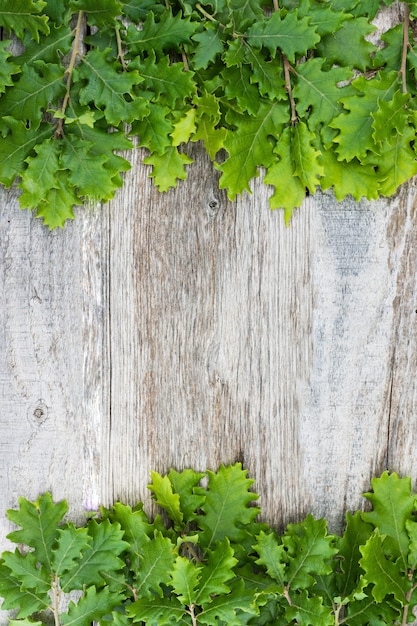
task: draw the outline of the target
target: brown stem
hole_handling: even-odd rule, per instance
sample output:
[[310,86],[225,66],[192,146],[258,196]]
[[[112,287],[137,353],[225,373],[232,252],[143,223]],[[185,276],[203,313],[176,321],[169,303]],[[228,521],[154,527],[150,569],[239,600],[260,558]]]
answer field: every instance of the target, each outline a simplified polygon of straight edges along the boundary
[[291,109],[291,122],[293,126],[297,123],[298,119],[296,111],[295,101],[293,97],[291,84],[290,77],[290,73],[291,67],[287,58],[284,54],[283,57],[284,68],[285,84],[286,89],[289,97]]
[[194,612],[194,604],[191,604],[188,612],[191,618],[192,626],[198,626],[197,621],[197,619]]
[[411,588],[406,595],[406,599],[407,603],[404,608],[403,617],[402,616],[401,626],[406,626],[408,622],[408,615],[411,598],[413,593],[417,587],[417,584],[414,584]]
[[402,90],[405,95],[407,92],[406,68],[408,48],[410,47],[409,40],[410,11],[408,3],[404,3],[404,10],[403,33],[403,43],[402,56],[401,67],[399,73],[402,78]]
[[53,603],[51,608],[54,616],[54,622],[55,626],[60,626],[59,613],[59,596],[60,594],[58,581],[55,575],[52,582],[52,589]]
[[[77,23],[75,33],[69,65],[65,73],[67,76],[66,91],[61,108],[61,113],[64,114],[68,105],[70,97],[70,91],[72,75],[77,57],[79,54],[80,39],[84,14],[84,11],[81,10],[78,15]],[[64,119],[60,118],[58,121],[57,127],[55,133],[55,137],[61,137]]]
[[127,68],[122,47],[122,43],[120,33],[120,31],[118,27],[115,28],[118,53],[118,57],[117,58],[119,59],[121,64],[124,71],[127,71]]

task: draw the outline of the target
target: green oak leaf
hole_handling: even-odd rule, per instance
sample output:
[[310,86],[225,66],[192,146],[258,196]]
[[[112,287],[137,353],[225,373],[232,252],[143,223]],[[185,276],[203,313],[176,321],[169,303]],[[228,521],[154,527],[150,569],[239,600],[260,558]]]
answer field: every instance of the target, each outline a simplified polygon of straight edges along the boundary
[[109,172],[105,166],[108,159],[107,154],[96,155],[91,150],[93,146],[90,142],[71,134],[66,134],[63,145],[61,160],[64,169],[69,170],[68,179],[70,185],[77,189],[77,195],[95,199],[107,201],[112,198],[118,185],[109,176]]
[[323,67],[324,59],[314,58],[298,65],[294,71],[297,79],[293,89],[293,95],[297,102],[297,114],[306,120],[311,130],[322,124],[327,124],[343,110],[339,102],[343,95],[343,89],[338,85],[344,81],[348,81],[352,76],[352,72],[349,68],[339,67],[334,67],[326,71]]
[[223,594],[216,597],[204,607],[202,611],[198,614],[197,623],[209,626],[218,626],[220,622],[230,626],[240,626],[246,622],[244,620],[246,616],[252,616],[257,614],[258,610],[253,604],[253,591],[245,589],[244,583],[240,580],[233,585],[232,591],[228,594]]
[[67,220],[72,219],[76,219],[72,208],[76,205],[81,205],[82,202],[75,192],[75,188],[68,183],[68,171],[58,171],[56,175],[54,186],[47,193],[44,199],[40,201],[36,209],[36,217],[43,218],[43,222],[51,230],[59,227],[63,228]]
[[123,6],[119,0],[70,0],[69,4],[70,8],[74,13],[78,13],[80,11],[84,11],[87,13],[87,17],[89,24],[94,25],[100,28],[113,25],[115,18],[121,15]]
[[378,160],[378,174],[381,180],[380,187],[380,193],[386,196],[390,196],[395,193],[399,186],[417,174],[417,156],[412,144],[415,140],[415,130],[409,125],[400,136],[398,135],[385,144]]
[[191,136],[195,134],[197,129],[195,121],[196,115],[196,109],[192,108],[187,110],[183,117],[173,124],[174,129],[171,134],[173,146],[178,146],[182,143],[185,143],[189,141]]
[[205,499],[205,495],[197,495],[195,492],[195,487],[197,487],[205,474],[201,472],[196,472],[190,469],[186,469],[180,472],[173,469],[171,469],[168,474],[169,479],[173,487],[174,492],[178,494],[180,498],[180,506],[183,516],[185,522],[189,522],[195,519],[197,513]]
[[63,96],[65,92],[64,75],[64,68],[57,65],[47,64],[39,59],[30,66],[24,65],[20,76],[13,88],[8,90],[0,99],[0,116],[11,116],[20,121],[28,122],[32,128],[38,129],[42,120],[45,111],[48,107],[49,103]]
[[376,47],[370,42],[366,38],[374,32],[376,27],[370,24],[366,17],[358,17],[351,20],[347,20],[343,22],[342,27],[335,32],[325,35],[317,46],[318,55],[326,60],[327,67],[330,68],[334,65],[357,69],[363,71],[372,66],[371,56],[376,51]]
[[291,622],[292,620],[300,626],[332,626],[335,622],[330,608],[323,605],[323,598],[319,597],[311,597],[304,591],[291,596],[291,605],[286,607],[285,614],[286,618]]
[[248,45],[246,47],[246,60],[252,65],[252,74],[249,82],[258,84],[259,93],[263,96],[267,96],[281,100],[285,100],[288,96],[287,92],[285,88],[285,83],[282,70],[282,64],[276,59],[272,59],[268,61],[264,58],[260,52]]
[[253,546],[259,556],[256,563],[265,567],[267,573],[273,580],[277,581],[280,585],[284,585],[285,571],[286,565],[283,556],[284,558],[285,549],[283,545],[279,543],[277,537],[272,533],[261,531],[254,546]]
[[409,543],[408,564],[410,569],[415,570],[417,563],[417,524],[414,518],[413,520],[406,520],[405,525],[406,530],[409,538]]
[[304,187],[308,189],[311,194],[315,193],[319,180],[323,173],[323,167],[320,159],[321,153],[315,148],[315,135],[307,126],[304,122],[297,122],[292,129],[292,143],[291,150],[294,166],[294,173],[297,175]]
[[155,597],[156,593],[161,599],[163,595],[161,584],[168,585],[171,579],[171,573],[175,558],[175,547],[169,538],[163,536],[161,532],[155,531],[154,537],[146,541],[143,545],[139,556],[140,560],[140,567],[135,573],[135,579],[133,583],[138,598],[142,597],[147,598]]
[[149,102],[149,114],[143,120],[135,121],[132,125],[132,129],[131,134],[139,135],[139,145],[148,148],[152,155],[163,155],[169,147],[172,147],[170,136],[174,129],[173,123],[170,117],[170,110],[168,106],[157,103]]
[[274,143],[268,139],[278,137],[287,118],[288,114],[286,106],[275,103],[267,104],[262,103],[256,116],[247,116],[228,114],[227,118],[228,122],[236,126],[238,131],[229,131],[224,142],[224,147],[227,151],[229,156],[222,164],[215,163],[215,168],[222,172],[219,184],[220,188],[227,188],[229,199],[233,201],[237,194],[245,190],[250,191],[249,183],[252,178],[258,176],[258,166],[269,167],[274,161]]
[[192,561],[185,557],[178,555],[174,562],[171,574],[171,579],[170,583],[181,604],[188,606],[195,604],[198,596],[198,592],[196,588],[199,582],[200,574],[202,567],[201,565],[197,565]]
[[46,35],[49,33],[48,16],[44,14],[39,15],[47,4],[44,0],[14,0],[11,4],[11,0],[0,0],[0,26],[10,33],[14,33],[22,40],[27,32],[37,42],[39,42],[41,34]]
[[21,72],[21,67],[15,63],[14,63],[9,59],[13,56],[10,51],[6,49],[10,44],[10,40],[0,41],[0,95],[6,91],[6,87],[11,86],[14,84],[12,76],[17,74]]
[[185,71],[183,62],[171,63],[168,56],[162,58],[156,62],[155,56],[152,52],[145,60],[136,59],[130,63],[129,68],[137,69],[143,82],[140,88],[147,92],[151,92],[149,98],[153,101],[161,105],[166,105],[172,108],[182,104],[185,100],[193,97],[196,92],[196,85],[193,79],[194,73],[190,71]]
[[21,586],[21,581],[15,577],[2,559],[0,562],[0,594],[3,599],[2,606],[2,610],[9,610],[18,609],[17,616],[20,620],[29,617],[35,612],[44,610],[48,608],[50,604],[50,599],[42,584],[40,591],[33,589],[24,590]]
[[351,83],[358,93],[341,99],[345,111],[332,120],[329,124],[330,127],[339,130],[339,134],[332,140],[337,144],[336,151],[341,160],[351,161],[355,157],[362,161],[366,159],[368,152],[380,153],[373,139],[372,113],[376,111],[381,102],[391,100],[398,87],[398,72],[390,72],[383,75],[379,75],[371,80],[367,80],[361,75]]
[[410,478],[400,478],[396,472],[390,474],[387,470],[378,478],[372,480],[372,491],[364,494],[373,507],[372,511],[363,513],[363,520],[379,529],[380,533],[386,536],[385,547],[395,558],[401,557],[404,565],[407,561],[407,556],[409,540],[405,525],[407,520],[412,519],[412,514],[416,505],[416,497],[412,492]]
[[93,519],[87,523],[88,536],[91,537],[91,543],[84,547],[81,559],[77,562],[76,567],[65,573],[61,576],[61,589],[66,592],[78,589],[83,589],[85,585],[91,585],[100,586],[106,581],[105,577],[120,570],[123,566],[123,562],[118,556],[128,547],[128,543],[122,539],[123,533],[117,521],[111,524],[109,520],[105,520],[100,523]]
[[37,156],[26,158],[27,167],[21,174],[21,180],[18,186],[22,191],[20,198],[20,203],[22,207],[33,209],[37,207],[39,203],[47,197],[49,191],[56,186],[56,174],[58,170],[62,169],[59,164],[60,146],[59,142],[49,138],[34,147]]
[[291,126],[284,129],[274,150],[274,154],[278,156],[268,168],[264,180],[265,184],[269,184],[275,186],[275,191],[269,200],[270,208],[275,209],[280,208],[284,210],[284,219],[286,224],[289,224],[294,208],[301,206],[306,194],[305,188],[299,177],[295,175],[292,151],[293,147],[292,134]]
[[33,503],[22,497],[19,500],[19,510],[7,510],[7,516],[10,521],[22,528],[11,532],[7,536],[10,541],[28,546],[36,551],[36,557],[38,562],[50,569],[51,565],[52,547],[56,540],[58,535],[58,525],[69,508],[65,500],[57,503],[54,503],[50,494],[46,493],[40,496]]
[[197,47],[192,49],[191,67],[195,70],[206,69],[208,65],[215,62],[217,56],[223,52],[224,44],[219,28],[213,24],[209,23],[205,23],[203,31],[197,33],[192,36],[192,41],[197,42]]
[[47,567],[39,566],[39,561],[36,553],[30,552],[24,555],[17,549],[13,552],[7,552],[3,553],[3,561],[14,577],[19,580],[22,591],[32,590],[45,599],[50,588],[51,580],[51,576]]
[[410,94],[404,94],[398,90],[394,94],[391,100],[378,100],[378,109],[371,113],[373,120],[372,124],[373,130],[373,138],[375,142],[383,144],[392,140],[398,133],[403,134],[409,126],[409,113],[407,105],[410,98]]
[[60,55],[64,55],[69,52],[74,35],[69,25],[64,23],[53,27],[48,35],[42,39],[41,47],[36,41],[32,40],[25,42],[25,48],[23,52],[16,57],[16,61],[23,67],[25,64],[30,65],[40,60],[46,63],[58,63],[60,60]]
[[314,581],[313,574],[327,575],[333,571],[329,563],[338,550],[332,545],[335,538],[327,533],[327,522],[323,519],[316,520],[311,514],[306,517],[304,521],[297,524],[289,524],[282,538],[282,543],[286,552],[285,559],[288,565],[285,574],[286,583],[290,589],[307,589]]
[[74,71],[75,79],[85,80],[85,84],[80,90],[79,99],[80,105],[87,105],[91,102],[96,107],[103,110],[107,121],[111,125],[116,126],[122,121],[129,123],[136,119],[141,119],[147,114],[147,102],[138,97],[134,98],[133,88],[144,80],[134,68],[128,72],[123,72],[120,64],[108,61],[109,49],[102,50],[94,49],[84,56],[82,64],[78,70]]
[[152,598],[140,598],[131,604],[127,609],[128,615],[134,623],[136,622],[148,624],[154,624],[160,626],[171,625],[178,622],[186,616],[186,609],[175,596],[170,597]]
[[69,605],[68,612],[60,614],[61,623],[65,626],[85,626],[99,620],[106,614],[110,614],[113,609],[121,603],[122,597],[113,592],[107,587],[97,591],[94,586],[90,586],[86,590],[83,596],[76,603],[71,601]]
[[350,626],[366,626],[370,625],[381,626],[395,624],[401,620],[401,613],[398,606],[393,606],[394,602],[386,602],[381,604],[377,603],[372,596],[359,600],[355,600],[349,603],[346,608],[346,623]]
[[334,10],[334,3],[323,3],[310,0],[300,0],[298,11],[300,17],[310,17],[310,25],[316,28],[318,34],[322,37],[327,34],[333,34],[341,28],[342,23],[346,20],[352,19],[352,17],[347,11],[348,8],[336,11]]
[[84,550],[90,547],[91,541],[87,528],[76,528],[73,523],[69,523],[64,527],[58,529],[57,546],[53,548],[52,557],[52,571],[59,577],[64,573],[76,566],[81,557]]
[[403,606],[407,603],[407,594],[411,588],[413,582],[404,574],[403,565],[400,560],[394,561],[387,558],[387,550],[389,555],[390,548],[387,542],[386,546],[384,540],[380,533],[380,528],[377,528],[364,546],[360,546],[360,550],[362,557],[360,560],[360,566],[364,569],[366,580],[372,584],[372,594],[377,602],[381,602],[388,596],[393,595],[396,600]]
[[160,191],[167,191],[169,188],[177,186],[177,179],[185,180],[187,176],[185,166],[193,162],[193,159],[186,154],[178,152],[177,148],[173,146],[168,146],[163,154],[159,154],[155,153],[145,158],[143,162],[148,165],[152,165],[152,171],[151,176]]
[[274,12],[271,17],[258,21],[246,31],[245,35],[250,45],[259,48],[263,47],[267,48],[274,59],[278,49],[292,62],[295,62],[295,57],[305,55],[309,49],[314,49],[320,39],[315,27],[310,26],[310,19],[307,17],[300,17],[296,8],[282,17],[280,11]]
[[259,108],[260,99],[259,90],[251,81],[253,75],[249,65],[242,65],[235,67],[227,67],[222,71],[222,76],[225,86],[224,91],[228,100],[236,100],[240,112],[247,112],[252,115],[256,115]]
[[155,52],[158,58],[163,51],[173,49],[179,50],[179,46],[188,42],[191,37],[195,34],[197,27],[196,23],[190,21],[189,17],[183,18],[180,13],[174,16],[170,11],[164,11],[156,21],[154,13],[150,11],[145,20],[141,29],[137,29],[134,25],[130,25],[127,31],[125,42],[131,54],[138,54],[151,50]]
[[337,156],[333,150],[323,150],[321,157],[321,161],[323,168],[323,173],[320,181],[321,189],[326,190],[333,187],[336,199],[341,202],[346,196],[351,195],[356,201],[360,201],[364,196],[369,200],[378,198],[380,194],[380,177],[372,164],[362,164],[358,159],[353,158],[349,163],[343,160],[338,160]]
[[227,67],[240,66],[245,61],[247,49],[246,48],[247,45],[243,38],[239,38],[227,42],[227,46],[225,51],[223,55],[222,54],[222,59]]
[[234,557],[234,550],[231,548],[229,539],[225,538],[217,543],[213,550],[206,550],[204,566],[198,570],[199,577],[197,594],[194,600],[200,605],[204,605],[211,602],[213,597],[230,593],[230,586],[225,584],[235,578],[234,568],[239,561]]
[[177,531],[184,528],[183,515],[181,510],[180,499],[179,495],[173,491],[173,486],[168,475],[162,476],[157,472],[151,470],[151,476],[152,482],[148,484],[148,488],[152,493],[155,500],[158,505],[165,509],[169,516],[170,520],[174,523],[174,527]]
[[196,487],[195,494],[204,495],[205,499],[201,506],[202,513],[196,516],[197,523],[204,532],[201,536],[201,542],[204,548],[210,548],[215,545],[216,541],[221,540],[227,537],[232,541],[238,541],[243,533],[242,529],[245,525],[250,524],[259,513],[258,507],[248,505],[258,498],[258,495],[249,490],[254,481],[247,477],[247,470],[243,470],[240,462],[226,467],[222,464],[216,473],[208,471],[208,488]]
[[197,129],[191,140],[194,142],[201,140],[204,144],[206,150],[212,160],[213,160],[220,149],[223,148],[225,139],[227,135],[227,130],[223,126],[219,128],[217,126],[221,116],[219,102],[216,97],[212,94],[204,92],[202,96],[194,98],[193,102],[196,106],[196,110],[195,121]]
[[[385,45],[377,51],[373,59],[373,63],[374,67],[379,67],[384,66],[387,71],[397,71],[401,67],[403,46],[403,24],[398,24],[381,35],[380,39]],[[408,51],[407,60],[413,68],[413,60],[415,56],[415,52],[412,47]]]
[[124,533],[124,538],[128,544],[126,549],[130,562],[131,570],[138,570],[140,562],[139,556],[141,553],[143,544],[149,540],[153,534],[153,525],[149,523],[149,518],[143,510],[143,506],[141,503],[133,509],[129,506],[118,502],[108,511],[102,510],[102,516],[105,515],[113,522],[118,522]]
[[338,545],[338,557],[340,560],[340,566],[337,572],[336,578],[338,590],[341,597],[345,597],[352,593],[357,587],[359,579],[363,572],[358,565],[361,557],[360,550],[360,546],[364,545],[372,533],[373,529],[372,525],[365,522],[363,519],[360,511],[356,511],[353,515],[347,511],[345,529],[343,535]]

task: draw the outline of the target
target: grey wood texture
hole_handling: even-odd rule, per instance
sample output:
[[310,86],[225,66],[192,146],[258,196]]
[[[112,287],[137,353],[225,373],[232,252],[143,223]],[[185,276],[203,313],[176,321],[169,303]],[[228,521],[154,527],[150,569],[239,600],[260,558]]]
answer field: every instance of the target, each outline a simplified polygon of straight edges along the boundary
[[417,254],[416,191],[410,183],[393,199],[370,203],[335,202],[331,195],[320,194],[296,211],[290,228],[285,227],[281,213],[268,210],[268,188],[255,180],[254,191],[231,204],[217,188],[216,175],[198,147],[188,181],[164,196],[155,191],[138,152],[124,189],[108,206],[78,211],[78,220],[51,234],[27,212],[19,211],[14,191],[2,192],[0,206],[1,301],[0,312],[0,533],[2,550],[7,547],[5,509],[16,506],[19,494],[32,499],[48,489],[56,499],[68,498],[72,518],[81,519],[84,511],[119,499],[131,503],[150,499],[146,487],[151,469],[166,472],[170,467],[204,469],[240,460],[255,480],[264,519],[280,527],[310,512],[328,517],[332,529],[340,528],[345,510],[362,506],[361,492],[369,488],[370,478],[386,468],[416,477]]

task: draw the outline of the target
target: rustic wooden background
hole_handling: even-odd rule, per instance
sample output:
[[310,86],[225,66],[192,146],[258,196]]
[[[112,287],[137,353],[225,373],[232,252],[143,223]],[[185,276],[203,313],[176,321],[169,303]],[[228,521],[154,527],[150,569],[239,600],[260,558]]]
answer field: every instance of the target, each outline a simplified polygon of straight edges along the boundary
[[150,498],[146,488],[151,468],[163,472],[171,467],[205,469],[240,460],[255,480],[264,519],[280,527],[311,512],[328,518],[334,530],[341,526],[345,510],[362,506],[361,493],[369,487],[371,477],[387,468],[416,477],[417,383],[417,252],[416,191],[410,183],[393,199],[369,203],[335,202],[331,195],[319,194],[295,213],[290,229],[284,226],[282,213],[268,210],[269,189],[257,180],[252,193],[231,204],[217,188],[217,175],[198,146],[188,180],[166,195],[156,192],[138,153],[123,190],[108,206],[79,211],[77,220],[52,234],[26,211],[19,211],[14,190],[0,196],[0,451],[0,547],[8,547],[6,509],[17,505],[18,495],[32,498],[49,489],[56,499],[68,498],[73,518],[80,519],[83,510],[120,500],[131,503]]

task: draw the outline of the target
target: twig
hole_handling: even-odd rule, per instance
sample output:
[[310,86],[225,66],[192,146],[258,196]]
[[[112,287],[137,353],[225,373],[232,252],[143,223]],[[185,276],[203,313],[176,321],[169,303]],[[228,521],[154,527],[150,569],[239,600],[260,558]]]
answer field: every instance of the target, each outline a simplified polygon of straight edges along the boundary
[[[77,23],[75,33],[69,65],[65,72],[67,76],[66,91],[61,108],[61,113],[64,114],[68,105],[70,97],[70,91],[72,75],[77,57],[79,54],[80,37],[84,15],[84,11],[81,10],[78,15]],[[55,137],[61,137],[64,119],[63,117],[59,119],[55,132]]]
[[118,53],[117,59],[118,58],[119,59],[121,64],[124,71],[127,71],[127,68],[122,47],[122,43],[120,35],[120,31],[118,27],[115,28]]
[[290,77],[290,73],[291,67],[287,58],[284,54],[283,56],[282,54],[284,67],[285,85],[289,97],[291,109],[291,121],[292,125],[296,124],[298,120],[298,115],[297,117],[295,102],[293,97],[291,84]]
[[401,67],[399,73],[402,78],[402,90],[405,95],[407,92],[406,68],[407,60],[407,56],[408,50],[410,46],[409,41],[410,10],[408,4],[404,2],[404,10],[403,33],[403,45]]

